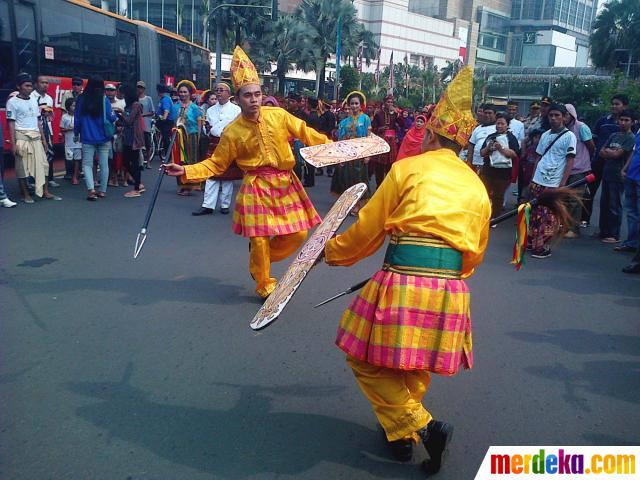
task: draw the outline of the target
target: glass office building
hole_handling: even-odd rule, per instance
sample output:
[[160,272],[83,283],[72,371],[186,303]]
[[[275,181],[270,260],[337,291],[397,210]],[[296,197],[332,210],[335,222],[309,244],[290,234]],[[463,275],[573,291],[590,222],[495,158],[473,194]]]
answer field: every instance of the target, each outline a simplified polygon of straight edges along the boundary
[[202,45],[204,28],[203,23],[206,15],[205,4],[204,0],[89,0],[92,5],[127,17],[131,19],[144,21],[178,34],[197,44]]

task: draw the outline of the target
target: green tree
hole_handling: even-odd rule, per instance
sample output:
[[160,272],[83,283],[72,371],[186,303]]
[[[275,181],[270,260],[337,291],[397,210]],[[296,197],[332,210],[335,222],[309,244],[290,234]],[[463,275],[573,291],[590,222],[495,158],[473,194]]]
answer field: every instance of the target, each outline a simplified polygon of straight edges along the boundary
[[[590,37],[591,57],[594,65],[612,70],[620,66],[621,62],[628,63],[631,58],[631,63],[640,61],[640,43],[638,39],[640,35],[640,2],[636,0],[612,0],[604,4],[593,25],[593,32]],[[632,76],[637,77],[638,69],[631,69]],[[626,69],[626,64],[623,69]]]
[[357,69],[358,54],[361,47],[362,49],[362,58],[365,65],[369,66],[372,60],[376,58],[378,47],[374,34],[360,23],[357,23],[350,35],[346,38],[343,37],[342,46],[342,57],[349,63],[353,65]]
[[342,27],[342,38],[350,39],[357,28],[356,9],[349,0],[304,0],[296,10],[295,14],[304,24],[307,31],[308,39],[312,45],[316,56],[315,69],[317,81],[316,92],[319,98],[324,98],[325,82],[325,72],[328,58],[335,53],[337,28],[340,23]]
[[[277,21],[267,25],[261,39],[255,39],[250,42],[252,46],[251,55],[256,68],[263,72],[275,73],[278,81],[278,93],[284,95],[285,77],[288,71],[294,68],[307,72],[314,69],[317,53],[309,41],[307,28],[298,18],[292,15],[281,15]],[[276,70],[271,72],[272,63],[276,65]]]
[[356,68],[346,65],[341,68],[340,79],[340,91],[343,96],[354,90],[359,89],[360,83],[360,76]]

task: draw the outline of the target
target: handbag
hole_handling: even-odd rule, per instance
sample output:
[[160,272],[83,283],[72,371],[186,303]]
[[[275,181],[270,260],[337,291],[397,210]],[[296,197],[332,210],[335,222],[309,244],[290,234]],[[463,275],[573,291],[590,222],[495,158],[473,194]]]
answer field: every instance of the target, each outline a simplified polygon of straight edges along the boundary
[[[494,150],[490,155],[490,166],[494,168],[512,168],[512,159],[503,155],[500,151]],[[495,137],[495,141],[500,144],[504,147],[509,148],[509,142],[507,134],[502,134]]]
[[[103,123],[105,134],[105,136],[110,138],[114,136],[116,132],[116,128],[115,124],[110,121],[106,116],[106,108],[103,102]],[[106,99],[105,97],[105,101],[107,101]]]

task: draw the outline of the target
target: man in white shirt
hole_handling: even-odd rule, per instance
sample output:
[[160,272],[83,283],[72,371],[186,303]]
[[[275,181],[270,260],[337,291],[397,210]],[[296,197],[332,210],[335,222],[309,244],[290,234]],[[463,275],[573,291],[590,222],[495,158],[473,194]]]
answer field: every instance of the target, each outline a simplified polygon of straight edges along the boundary
[[[567,129],[564,124],[564,115],[568,112],[563,104],[552,104],[549,108],[548,117],[551,128],[543,134],[536,149],[536,154],[539,159],[529,189],[532,198],[537,198],[547,189],[565,186],[572,170],[576,153],[577,139],[573,132]],[[547,208],[538,206],[531,211],[531,230],[532,257],[541,259],[549,257],[551,253],[550,243],[552,236],[551,232],[557,227],[556,220]]]
[[145,145],[144,154],[144,166],[150,169],[151,167],[149,164],[152,159],[149,156],[151,149],[152,118],[154,114],[154,104],[152,98],[146,95],[146,85],[144,81],[137,81],[136,86],[138,100],[142,107],[143,112],[142,115],[144,123],[144,141]]
[[496,109],[494,105],[488,104],[481,105],[482,111],[482,117],[478,118],[482,124],[474,129],[468,143],[468,151],[466,161],[478,174],[484,163],[484,159],[480,153],[481,148],[488,136],[496,132],[495,124],[496,116]]
[[525,130],[524,123],[517,119],[518,113],[518,103],[514,101],[508,101],[507,106],[507,112],[511,120],[509,124],[509,129],[516,138],[520,144],[521,150],[524,146]]
[[[214,149],[227,126],[236,119],[240,113],[240,107],[230,101],[231,92],[229,85],[223,83],[219,83],[214,90],[216,94],[218,102],[207,109],[206,118],[206,123],[210,126],[209,133],[212,145]],[[228,171],[220,177],[212,177],[206,181],[203,203],[200,209],[191,214],[197,216],[212,214],[215,209],[217,203],[219,191],[221,190],[221,214],[228,214],[231,203],[233,192],[233,179],[240,178],[237,167],[233,164]],[[210,148],[210,154],[213,153]]]
[[33,82],[31,76],[25,73],[20,73],[17,78],[16,84],[18,89],[18,94],[7,101],[6,106],[6,115],[12,152],[15,158],[15,165],[16,177],[18,178],[24,202],[30,204],[35,203],[27,188],[27,177],[34,177],[36,195],[48,199],[61,200],[61,198],[49,193],[47,182],[48,163],[46,153],[48,146],[45,139],[39,106],[36,99],[31,96],[33,89]]
[[54,113],[53,109],[54,103],[52,97],[47,93],[49,84],[48,77],[39,74],[34,85],[34,89],[31,93],[30,97],[36,100],[40,111],[40,116],[42,124],[44,137],[48,147],[46,151],[49,164],[48,176],[49,180],[48,187],[59,187],[60,185],[53,180],[53,136],[52,121]]

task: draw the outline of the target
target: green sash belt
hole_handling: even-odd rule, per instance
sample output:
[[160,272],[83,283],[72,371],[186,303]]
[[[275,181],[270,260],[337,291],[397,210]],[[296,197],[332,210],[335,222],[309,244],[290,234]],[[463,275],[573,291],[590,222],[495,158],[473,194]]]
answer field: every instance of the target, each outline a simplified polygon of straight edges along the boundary
[[402,236],[392,235],[384,260],[383,270],[407,275],[453,279],[461,279],[462,253],[450,247],[447,243],[440,239],[432,237]]

